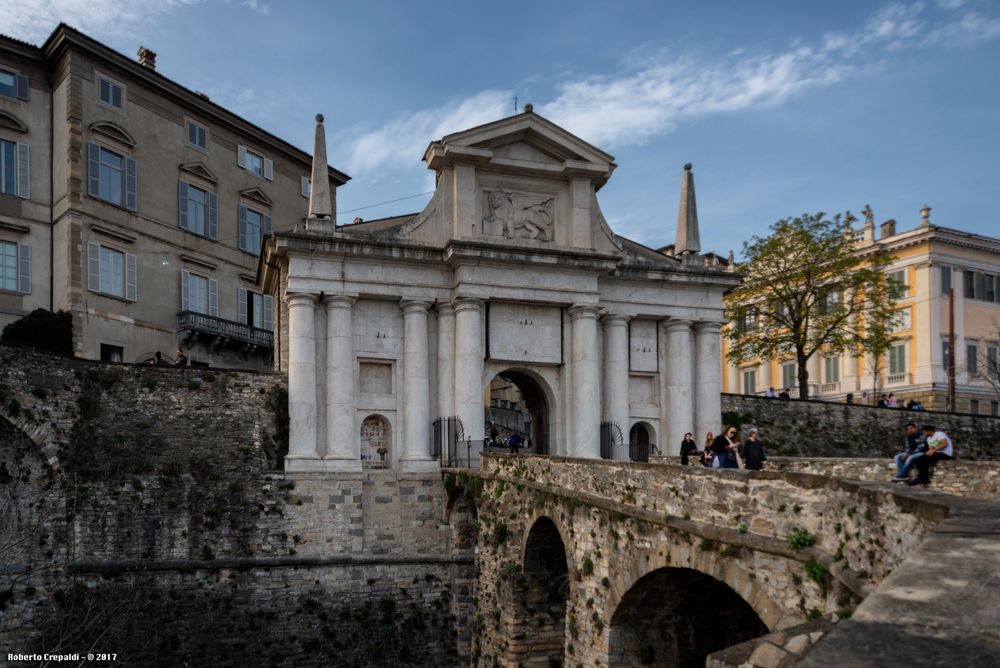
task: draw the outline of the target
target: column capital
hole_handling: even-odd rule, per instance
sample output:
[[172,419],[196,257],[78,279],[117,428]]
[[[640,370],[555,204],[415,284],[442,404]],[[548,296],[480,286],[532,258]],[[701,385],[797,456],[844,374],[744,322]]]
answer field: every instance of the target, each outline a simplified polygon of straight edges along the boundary
[[400,301],[400,307],[404,314],[415,312],[426,313],[433,304],[432,300],[409,298],[402,298]]
[[285,298],[289,307],[296,306],[308,306],[315,305],[318,301],[318,295],[310,293],[302,293],[296,292],[294,293],[286,293]]
[[601,321],[607,326],[612,326],[620,324],[623,325],[627,325],[631,318],[631,316],[625,314],[608,312],[601,316]]
[[601,308],[598,304],[589,304],[584,303],[580,304],[573,304],[568,310],[572,320],[576,320],[584,318],[588,318],[596,320],[599,316]]
[[436,302],[435,309],[439,316],[449,316],[454,315],[455,311],[454,306],[448,301],[439,300]]
[[704,321],[697,321],[693,324],[696,331],[700,333],[718,333],[726,323],[721,321],[702,320]]
[[453,307],[456,312],[470,310],[482,311],[484,305],[484,301],[477,298],[460,297],[453,300],[452,303]]
[[328,310],[336,308],[342,308],[351,309],[357,298],[346,295],[340,294],[325,295],[324,302]]
[[667,331],[686,330],[691,329],[692,321],[680,319],[670,319],[663,322]]

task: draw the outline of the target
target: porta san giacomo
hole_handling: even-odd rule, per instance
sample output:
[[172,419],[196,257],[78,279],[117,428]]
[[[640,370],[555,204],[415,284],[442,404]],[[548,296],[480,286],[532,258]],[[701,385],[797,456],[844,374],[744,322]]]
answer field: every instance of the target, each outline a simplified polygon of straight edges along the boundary
[[[614,234],[596,197],[616,168],[612,157],[526,108],[524,113],[432,140],[423,158],[437,180],[434,195],[420,214],[336,226],[322,117],[318,117],[308,218],[266,240],[257,269],[258,285],[275,300],[275,373],[107,364],[0,347],[1,556],[0,650],[6,656],[39,652],[116,652],[126,665],[479,666],[791,666],[1000,665],[1000,637],[984,619],[997,605],[999,467],[993,462],[952,462],[936,475],[937,489],[901,489],[886,482],[889,459],[772,457],[765,472],[721,471],[676,465],[680,435],[718,430],[724,408],[719,364],[723,294],[739,280],[700,249],[692,167],[682,170],[676,243],[669,256]],[[486,453],[501,385],[516,386],[522,399],[523,454]],[[762,419],[767,404],[743,402],[734,409]],[[830,410],[816,404],[799,415],[812,420]]]

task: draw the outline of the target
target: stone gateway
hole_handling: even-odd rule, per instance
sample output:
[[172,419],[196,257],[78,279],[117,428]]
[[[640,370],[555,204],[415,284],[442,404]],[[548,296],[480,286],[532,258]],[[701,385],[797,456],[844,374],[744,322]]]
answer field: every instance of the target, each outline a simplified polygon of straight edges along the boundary
[[[720,330],[723,320],[722,294],[739,280],[711,263],[699,251],[692,172],[684,169],[677,246],[667,255],[613,233],[595,196],[616,168],[612,157],[530,110],[508,118],[446,136],[430,144],[423,159],[436,176],[437,189],[425,209],[417,214],[337,226],[325,201],[311,204],[313,215],[293,231],[276,233],[267,243],[259,270],[265,290],[279,297],[277,362],[289,375],[290,441],[285,470],[359,472],[371,465],[416,473],[477,456],[492,429],[486,419],[491,383],[498,376],[517,386],[524,400],[527,447],[533,452],[584,458],[627,457],[630,432],[661,452],[674,452],[685,431],[717,431],[720,412]],[[325,160],[322,121],[318,122],[316,155]],[[313,198],[327,196],[316,187]]]

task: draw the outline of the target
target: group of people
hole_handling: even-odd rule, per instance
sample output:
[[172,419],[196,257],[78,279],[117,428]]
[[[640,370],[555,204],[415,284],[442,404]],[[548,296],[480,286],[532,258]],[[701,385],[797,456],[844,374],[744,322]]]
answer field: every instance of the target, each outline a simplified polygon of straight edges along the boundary
[[897,398],[893,392],[887,395],[881,395],[878,402],[878,406],[885,408],[905,408],[910,410],[921,411],[926,410],[919,400],[915,399],[911,399],[903,405],[900,405]]
[[[925,425],[920,429],[912,422],[906,425],[906,433],[903,445],[894,459],[897,471],[893,482],[905,482],[910,485],[929,485],[931,469],[937,461],[953,459],[954,455],[954,445],[952,439],[943,431],[932,425]],[[917,472],[916,477],[910,476],[914,468]]]
[[696,461],[704,466],[714,468],[744,468],[750,470],[761,470],[767,458],[757,430],[752,428],[748,433],[748,438],[744,441],[740,438],[738,429],[734,426],[727,426],[719,436],[713,436],[712,432],[707,433],[703,451],[699,449],[690,432],[685,434],[680,449],[682,465],[690,465]]
[[764,394],[765,398],[769,398],[790,399],[791,396],[788,388],[783,388],[780,392],[776,391],[774,387],[769,387]]

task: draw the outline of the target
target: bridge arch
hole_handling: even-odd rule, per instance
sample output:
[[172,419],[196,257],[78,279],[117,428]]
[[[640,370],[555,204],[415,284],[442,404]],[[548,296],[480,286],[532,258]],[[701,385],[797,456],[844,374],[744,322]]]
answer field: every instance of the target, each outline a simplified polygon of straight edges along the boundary
[[[548,370],[538,370],[523,366],[506,366],[496,363],[487,365],[483,388],[484,393],[495,390],[499,379],[514,387],[520,406],[513,410],[528,414],[522,425],[506,424],[500,425],[499,431],[520,431],[529,438],[529,443],[532,454],[555,454],[558,450],[556,446],[557,441],[556,426],[558,422],[558,408],[557,395],[553,388],[555,379],[546,378]],[[493,406],[491,401],[486,407],[486,420],[501,418],[497,423],[502,422],[502,415],[511,411],[500,406]],[[490,434],[490,424],[485,424],[485,433]]]

